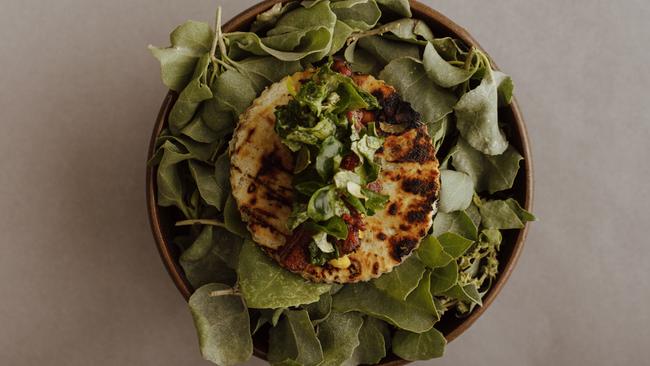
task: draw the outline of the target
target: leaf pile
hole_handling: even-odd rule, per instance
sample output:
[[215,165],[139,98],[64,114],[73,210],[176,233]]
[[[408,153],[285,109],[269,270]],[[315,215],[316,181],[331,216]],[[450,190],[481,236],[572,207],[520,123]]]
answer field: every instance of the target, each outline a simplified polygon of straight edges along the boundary
[[[156,165],[158,205],[175,208],[181,218],[176,224],[174,241],[183,252],[179,261],[195,291],[189,302],[203,357],[222,366],[245,362],[252,354],[252,335],[269,338],[269,361],[274,365],[352,365],[377,363],[390,352],[407,360],[422,360],[442,356],[446,341],[435,325],[445,313],[465,316],[481,303],[498,273],[498,256],[503,230],[520,229],[535,218],[511,197],[522,157],[507,141],[507,128],[499,122],[498,107],[509,104],[514,86],[510,78],[492,68],[486,54],[451,38],[437,38],[421,20],[413,19],[407,0],[313,0],[276,5],[258,16],[248,32],[221,33],[219,10],[215,27],[191,20],[177,27],[170,35],[171,46],[165,48],[149,47],[160,63],[163,83],[178,94],[166,127],[157,139],[155,153],[149,164]],[[439,155],[442,184],[438,211],[429,236],[423,240],[415,255],[394,270],[371,282],[342,285],[313,284],[279,267],[251,240],[230,192],[228,144],[238,118],[266,86],[333,55],[346,58],[354,71],[370,73],[388,82],[423,116]],[[313,160],[318,173],[329,174],[333,157],[339,155],[337,142],[327,137],[311,142],[319,133],[313,130],[294,138],[279,132],[289,146],[300,152],[307,145],[319,148]],[[351,177],[339,177],[346,190]],[[312,191],[310,197],[329,193]],[[309,191],[309,183],[300,188]]]

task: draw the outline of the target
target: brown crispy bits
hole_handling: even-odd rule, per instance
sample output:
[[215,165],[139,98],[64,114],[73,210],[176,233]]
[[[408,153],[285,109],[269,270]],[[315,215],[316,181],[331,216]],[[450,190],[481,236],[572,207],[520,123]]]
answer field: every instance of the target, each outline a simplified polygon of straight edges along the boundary
[[437,188],[437,184],[435,180],[429,179],[409,178],[402,181],[402,188],[404,191],[426,197],[436,194]]
[[412,210],[407,213],[407,221],[410,223],[425,222],[427,219],[428,212],[425,210]]
[[308,266],[309,262],[307,246],[311,240],[311,234],[306,230],[299,227],[288,240],[286,244],[281,248],[280,257],[280,264],[284,267],[291,271],[303,271]]
[[260,169],[258,170],[257,177],[261,177],[266,176],[272,177],[276,175],[279,171],[283,171],[290,174],[293,174],[293,171],[284,166],[281,157],[274,152],[271,152],[262,156],[261,160]]
[[421,114],[416,111],[412,108],[411,104],[403,100],[397,93],[392,90],[388,91],[382,89],[379,91],[372,94],[377,98],[382,110],[377,117],[378,121],[390,124],[404,124],[408,127],[416,127],[422,124]]
[[335,58],[331,69],[345,76],[351,77],[352,75],[352,71],[348,64],[344,60],[340,58]]
[[388,136],[384,145],[389,155],[388,157],[390,162],[415,162],[422,164],[435,160],[435,151],[425,130],[424,125],[418,128],[412,129],[398,136]]
[[350,216],[350,214],[345,214],[340,217],[346,222],[348,229],[348,235],[346,239],[338,240],[336,244],[338,249],[341,256],[353,252],[358,248],[360,244],[359,235],[359,230],[365,230],[365,225],[362,217],[355,209]]
[[417,244],[419,240],[409,237],[401,237],[395,236],[390,239],[391,250],[391,254],[393,258],[397,261],[401,262],[402,258],[410,254]]
[[396,215],[398,210],[397,204],[394,202],[390,204],[388,208],[388,213],[391,215]]

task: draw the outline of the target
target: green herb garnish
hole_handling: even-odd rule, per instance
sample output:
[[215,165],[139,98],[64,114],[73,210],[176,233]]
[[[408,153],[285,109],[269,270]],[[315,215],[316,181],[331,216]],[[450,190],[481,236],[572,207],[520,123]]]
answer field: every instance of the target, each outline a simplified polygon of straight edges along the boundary
[[[380,169],[374,158],[374,153],[383,145],[383,139],[376,134],[374,126],[365,127],[348,118],[348,112],[360,109],[372,110],[380,107],[376,98],[358,87],[351,78],[331,70],[332,61],[330,60],[307,81],[287,104],[277,108],[275,129],[285,145],[294,152],[296,164],[294,182],[294,189],[300,193],[294,203],[294,209],[288,225],[291,231],[302,225],[314,235],[308,247],[311,264],[322,265],[332,259],[338,258],[340,253],[335,244],[336,240],[344,240],[348,235],[348,226],[341,217],[352,212],[370,215],[384,207],[388,200],[387,196],[369,190],[365,185],[377,179]],[[360,163],[352,170],[340,166],[345,156],[355,158]]]

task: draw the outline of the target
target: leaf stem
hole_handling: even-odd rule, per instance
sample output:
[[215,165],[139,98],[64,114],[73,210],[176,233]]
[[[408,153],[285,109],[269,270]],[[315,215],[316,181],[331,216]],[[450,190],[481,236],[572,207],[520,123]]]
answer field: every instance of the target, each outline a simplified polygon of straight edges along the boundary
[[378,28],[367,31],[354,33],[350,35],[346,41],[346,45],[350,45],[350,44],[359,40],[359,39],[375,35],[381,35],[396,28],[398,28],[402,25],[400,23],[394,24],[389,23]]
[[210,52],[210,57],[213,62],[214,62],[218,61],[215,54],[217,45],[221,36],[221,17],[222,9],[219,5],[216,12],[215,29],[215,36],[214,36]]
[[239,293],[240,292],[233,288],[229,288],[231,289],[228,289],[213,291],[209,294],[209,297],[214,297],[230,295],[238,295]]
[[175,226],[189,226],[197,224],[216,226],[219,227],[226,228],[225,223],[217,220],[209,219],[190,219],[186,220],[182,220],[175,223]]
[[474,56],[476,48],[472,46],[469,51],[466,57],[464,68],[465,70],[469,70],[471,66]]
[[221,7],[218,8],[217,17],[217,22],[216,29],[219,47],[221,56],[227,58],[227,51],[225,43],[223,37],[223,35],[221,27]]

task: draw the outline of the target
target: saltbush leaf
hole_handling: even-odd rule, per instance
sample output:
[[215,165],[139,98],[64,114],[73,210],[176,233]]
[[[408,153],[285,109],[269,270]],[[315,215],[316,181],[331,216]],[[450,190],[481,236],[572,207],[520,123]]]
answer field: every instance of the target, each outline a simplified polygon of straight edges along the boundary
[[330,290],[330,285],[312,283],[295,274],[288,271],[280,266],[260,249],[254,242],[246,240],[239,255],[238,273],[240,289],[249,308],[274,308],[294,306],[311,303],[319,301],[320,295]]
[[223,284],[213,283],[200,288],[190,297],[189,305],[197,332],[201,351],[204,358],[219,365],[228,366],[237,364],[247,361],[252,356],[253,344],[251,335],[248,310],[241,297],[235,294],[226,294],[231,288]]

